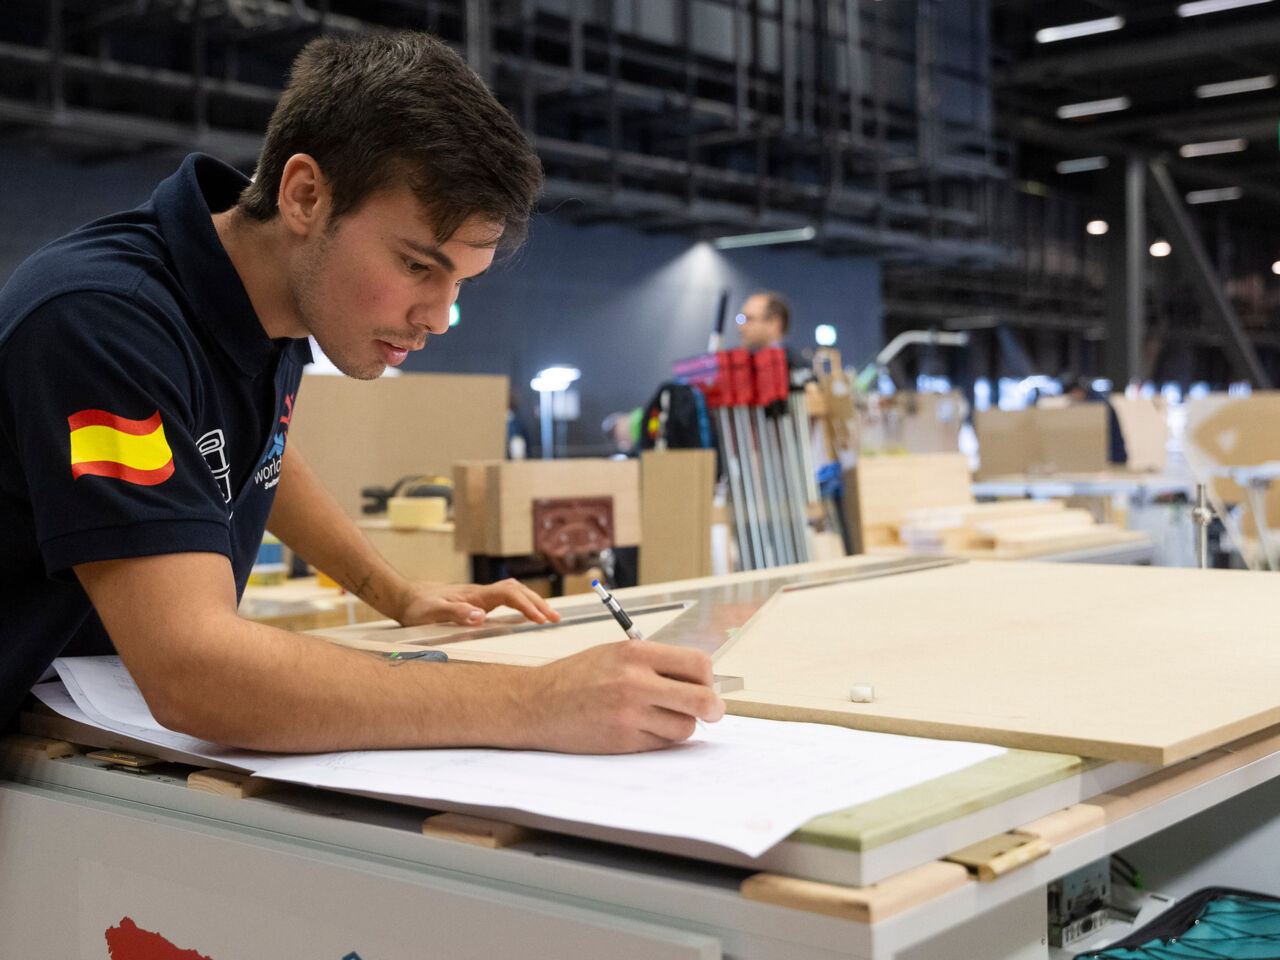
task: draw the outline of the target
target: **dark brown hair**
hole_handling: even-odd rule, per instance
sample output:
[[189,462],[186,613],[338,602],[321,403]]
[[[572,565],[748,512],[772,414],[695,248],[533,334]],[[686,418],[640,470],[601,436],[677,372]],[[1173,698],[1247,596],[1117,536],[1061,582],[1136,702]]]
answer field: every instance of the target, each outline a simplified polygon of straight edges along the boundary
[[332,187],[334,219],[356,209],[372,192],[406,182],[423,205],[440,242],[446,241],[474,214],[504,223],[503,248],[521,244],[542,182],[541,164],[526,137],[484,84],[450,47],[425,33],[403,32],[356,38],[321,37],[307,44],[292,64],[290,78],[269,122],[254,179],[239,198],[239,209],[254,220],[265,221],[275,217],[282,172],[289,157],[302,152],[313,157]]

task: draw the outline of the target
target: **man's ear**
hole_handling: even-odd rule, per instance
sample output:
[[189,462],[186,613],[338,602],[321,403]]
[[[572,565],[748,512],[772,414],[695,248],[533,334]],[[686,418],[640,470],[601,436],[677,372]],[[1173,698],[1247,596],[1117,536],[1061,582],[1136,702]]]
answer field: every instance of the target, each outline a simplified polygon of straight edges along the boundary
[[278,200],[278,209],[283,222],[294,233],[300,236],[311,235],[323,229],[327,221],[332,206],[330,185],[314,158],[306,154],[294,154],[286,162],[282,171]]

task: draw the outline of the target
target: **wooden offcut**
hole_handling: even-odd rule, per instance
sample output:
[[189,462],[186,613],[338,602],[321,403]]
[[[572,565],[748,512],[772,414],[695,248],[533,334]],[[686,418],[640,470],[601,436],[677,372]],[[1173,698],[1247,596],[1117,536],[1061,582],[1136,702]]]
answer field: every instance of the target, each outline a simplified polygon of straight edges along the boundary
[[534,835],[534,831],[525,827],[505,822],[473,816],[454,813],[441,813],[424,819],[421,831],[427,835],[494,849],[500,849],[526,841]]
[[[1280,655],[1272,612],[1278,604],[1274,574],[1237,571],[1017,563],[975,562],[870,581],[856,581],[778,594],[758,612],[716,662],[717,673],[744,677],[744,690],[726,695],[728,710],[739,715],[831,723],[875,731],[993,743],[1010,747],[1167,765],[1280,722]],[[875,703],[850,703],[847,686],[854,679],[876,685]]]
[[0,736],[0,749],[20,755],[48,759],[57,759],[75,755],[77,751],[71,743],[63,740],[17,733]]
[[1009,832],[994,836],[949,854],[944,860],[961,865],[981,882],[990,882],[1048,854],[1051,848],[1049,843],[1037,836]]
[[191,772],[187,778],[187,785],[191,789],[236,799],[260,796],[280,789],[282,785],[277,782],[253,776],[243,772],[221,769],[208,769]]
[[870,886],[856,888],[765,873],[752,875],[741,882],[740,893],[744,899],[776,905],[863,923],[875,923],[969,883],[969,875],[962,865],[940,861],[928,863]]

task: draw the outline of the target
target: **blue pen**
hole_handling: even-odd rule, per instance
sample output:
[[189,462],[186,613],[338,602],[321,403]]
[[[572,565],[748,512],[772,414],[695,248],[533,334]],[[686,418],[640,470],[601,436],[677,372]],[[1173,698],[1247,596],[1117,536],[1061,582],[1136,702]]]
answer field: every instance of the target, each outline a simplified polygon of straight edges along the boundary
[[645,639],[616,600],[597,579],[592,581],[592,587],[599,597],[629,638],[639,640]]

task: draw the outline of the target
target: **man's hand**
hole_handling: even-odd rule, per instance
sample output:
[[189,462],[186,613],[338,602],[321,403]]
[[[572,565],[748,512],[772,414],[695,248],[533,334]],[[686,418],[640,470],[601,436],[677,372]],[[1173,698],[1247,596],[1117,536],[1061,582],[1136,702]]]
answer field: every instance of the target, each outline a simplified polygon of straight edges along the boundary
[[724,702],[712,689],[713,673],[710,659],[703,652],[647,641],[630,640],[598,646],[531,670],[531,696],[520,712],[526,716],[527,747],[573,753],[624,753],[659,749],[691,737],[698,719],[715,723],[725,714]]
[[540,596],[519,581],[510,578],[487,585],[462,584],[441,584],[418,581],[409,582],[400,612],[396,619],[404,626],[445,622],[474,626],[482,623],[487,612],[502,605],[513,608],[535,623],[558,622],[561,616]]

